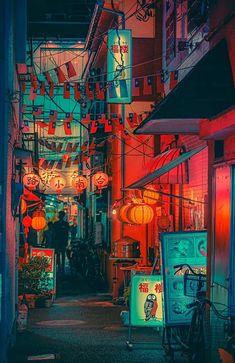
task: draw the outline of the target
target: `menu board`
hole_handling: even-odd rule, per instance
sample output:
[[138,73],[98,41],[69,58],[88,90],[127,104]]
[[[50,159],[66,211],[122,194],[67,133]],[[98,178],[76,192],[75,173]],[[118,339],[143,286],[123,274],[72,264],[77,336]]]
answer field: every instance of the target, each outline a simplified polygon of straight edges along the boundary
[[163,277],[160,275],[133,275],[131,281],[130,311],[130,326],[152,327],[163,326]]
[[[177,275],[173,275],[176,271],[173,266],[186,263],[198,272],[202,272],[205,273],[207,256],[207,232],[203,231],[185,232],[179,232],[175,233],[173,232],[161,233],[161,237],[162,259],[163,269],[165,312],[165,321],[166,325],[171,326],[190,323],[192,314],[186,306],[195,299],[192,297],[186,297],[184,294],[184,270],[181,270]],[[192,284],[192,289],[195,289],[195,284]],[[189,295],[193,296],[194,294],[189,292]]]

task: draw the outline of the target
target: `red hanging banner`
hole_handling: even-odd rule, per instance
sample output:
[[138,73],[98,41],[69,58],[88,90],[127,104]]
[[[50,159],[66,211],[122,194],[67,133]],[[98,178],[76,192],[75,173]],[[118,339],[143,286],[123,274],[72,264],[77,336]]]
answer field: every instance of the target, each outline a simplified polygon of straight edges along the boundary
[[25,82],[21,82],[21,84],[22,92],[25,93],[26,87],[26,83]]
[[110,132],[112,132],[112,120],[111,119],[107,120],[106,118],[105,122],[105,126],[104,129],[105,133]]
[[49,117],[50,121],[54,121],[55,122],[57,120],[58,112],[53,110],[50,110],[50,112]]
[[151,95],[153,92],[153,77],[151,76],[146,76],[148,77],[144,77],[143,95]]
[[81,158],[80,154],[78,154],[73,161],[73,165],[77,165],[80,164],[81,160]]
[[81,158],[81,162],[87,162],[89,158],[89,156],[85,154],[83,154]]
[[178,70],[170,72],[170,89],[172,89],[177,85],[178,81]]
[[103,85],[99,82],[96,82],[95,87],[96,85],[96,99],[99,100],[104,100],[105,98],[105,94]]
[[76,76],[76,72],[74,67],[71,61],[70,61],[66,63],[65,64],[67,72],[69,78]]
[[45,83],[46,82],[42,81],[40,83],[40,95],[43,96],[45,95]]
[[41,128],[47,127],[49,125],[43,121],[39,121],[39,120],[34,123]]
[[88,141],[85,141],[81,146],[81,151],[84,152],[87,150],[88,146]]
[[65,121],[68,122],[72,122],[73,118],[73,113],[71,112],[67,113],[65,115]]
[[74,83],[74,99],[76,100],[80,100],[81,98],[81,87],[79,82],[75,82],[77,83]]
[[71,122],[64,121],[64,130],[66,135],[72,135]]
[[97,132],[97,129],[99,125],[99,122],[97,121],[91,121],[90,130],[90,134],[93,134]]
[[81,122],[85,125],[89,125],[91,121],[90,116],[89,114],[84,114],[86,115],[82,115],[82,117]]
[[54,135],[55,134],[56,126],[56,122],[49,122],[48,129],[48,135]]
[[129,113],[129,116],[127,117],[127,121],[131,128],[133,128],[137,127],[139,123],[138,122],[138,118],[137,113]]
[[38,85],[37,76],[35,74],[31,73],[31,85],[34,89],[38,89]]
[[61,152],[63,147],[63,143],[60,142],[57,146],[56,148],[56,152]]
[[136,97],[140,96],[140,79],[136,79],[138,78],[134,79],[133,78],[132,85],[132,96],[136,96]]
[[66,78],[61,68],[60,67],[56,67],[55,69],[54,67],[54,70],[57,76],[58,82],[59,83],[64,83],[66,80]]
[[68,142],[68,143],[66,147],[66,151],[65,149],[66,153],[71,153],[72,151],[73,143],[72,142]]
[[36,100],[37,96],[37,90],[32,87],[30,89],[29,99],[32,101]]
[[131,137],[128,132],[127,130],[123,130],[122,133],[122,139],[123,137],[124,141],[127,141],[131,139]]
[[160,95],[164,95],[165,88],[164,87],[164,73],[163,71],[159,74],[157,74],[156,79],[156,83],[157,93],[162,94]]
[[28,72],[27,65],[23,63],[19,64],[18,62],[16,65],[17,69],[17,73],[20,75],[21,74],[27,74]]
[[74,143],[73,147],[72,148],[72,152],[76,152],[77,149],[79,145],[79,143]]
[[115,123],[117,127],[117,130],[120,131],[124,130],[124,123],[122,119],[121,115],[117,115],[114,119],[113,117],[113,120]]
[[105,114],[101,114],[103,115],[98,115],[98,118],[99,124],[105,124],[108,119],[107,118]]
[[53,81],[50,75],[49,71],[46,71],[44,74],[47,81],[50,86],[50,83],[53,83]]
[[42,108],[40,108],[36,106],[34,106],[33,109],[32,113],[35,117],[39,117],[40,116],[42,112]]
[[70,155],[67,159],[66,163],[65,168],[67,168],[71,167],[72,162],[72,158]]
[[49,97],[53,97],[54,95],[54,84],[55,83],[51,82],[49,84]]
[[64,93],[63,95],[64,99],[69,99],[70,97],[70,84],[69,82],[65,82],[64,85]]
[[86,91],[86,95],[87,99],[92,100],[94,99],[94,93],[93,91],[92,84],[87,82],[85,86]]

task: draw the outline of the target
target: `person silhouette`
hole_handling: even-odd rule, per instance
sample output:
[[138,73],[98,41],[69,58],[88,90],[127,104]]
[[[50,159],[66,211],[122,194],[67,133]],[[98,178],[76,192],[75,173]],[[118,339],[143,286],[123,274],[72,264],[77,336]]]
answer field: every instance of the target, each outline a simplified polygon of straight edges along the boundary
[[65,255],[66,249],[68,242],[69,228],[69,224],[68,222],[64,220],[65,216],[65,212],[60,210],[59,215],[59,220],[54,223],[53,226],[54,233],[53,234],[53,244],[55,248],[55,252],[57,257],[58,271],[59,272],[65,272]]

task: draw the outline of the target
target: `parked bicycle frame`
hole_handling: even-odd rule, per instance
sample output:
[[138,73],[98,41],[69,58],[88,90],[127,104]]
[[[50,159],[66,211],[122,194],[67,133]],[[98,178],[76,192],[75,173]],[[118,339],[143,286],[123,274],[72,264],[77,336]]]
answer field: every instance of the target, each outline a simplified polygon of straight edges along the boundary
[[[176,270],[175,274],[184,269],[184,295],[195,298],[195,301],[186,305],[190,312],[192,309],[192,315],[191,322],[186,334],[181,334],[182,332],[176,330],[174,334],[174,338],[181,346],[183,351],[186,352],[190,363],[204,362],[207,359],[206,354],[206,343],[205,316],[207,307],[211,308],[217,317],[224,320],[230,321],[230,318],[221,314],[210,300],[206,298],[206,274],[196,272],[189,264],[180,264],[173,266]],[[189,285],[191,289],[187,289]]]

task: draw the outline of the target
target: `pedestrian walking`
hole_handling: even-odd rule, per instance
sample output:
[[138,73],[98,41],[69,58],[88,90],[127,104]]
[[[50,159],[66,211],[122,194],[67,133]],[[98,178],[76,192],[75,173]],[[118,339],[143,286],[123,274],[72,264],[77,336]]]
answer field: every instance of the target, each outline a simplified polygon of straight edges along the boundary
[[64,273],[65,271],[65,258],[66,248],[68,244],[69,227],[69,223],[68,222],[64,220],[65,216],[65,212],[60,210],[59,215],[59,220],[53,224],[53,243],[57,257],[58,271]]
[[42,241],[46,248],[51,248],[55,247],[53,245],[53,239],[54,239],[53,237],[54,233],[53,222],[48,222],[48,229],[43,232],[43,241]]
[[77,222],[75,218],[73,221],[73,223],[70,227],[70,233],[72,242],[75,238],[76,240],[77,232]]

